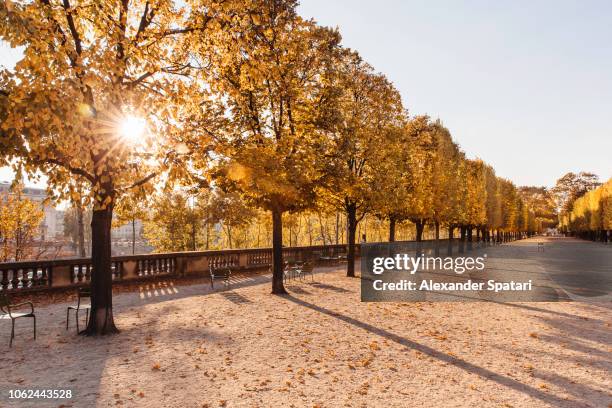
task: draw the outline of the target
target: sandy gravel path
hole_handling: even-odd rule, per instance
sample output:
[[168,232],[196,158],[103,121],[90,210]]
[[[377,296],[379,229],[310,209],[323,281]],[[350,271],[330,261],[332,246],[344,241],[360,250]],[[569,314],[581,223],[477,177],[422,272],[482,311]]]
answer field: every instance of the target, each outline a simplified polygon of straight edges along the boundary
[[[115,319],[122,333],[107,338],[84,338],[64,329],[66,303],[38,308],[40,328],[38,341],[30,341],[29,327],[21,324],[13,349],[8,348],[8,328],[4,323],[1,328],[0,406],[131,407],[573,407],[612,407],[612,309],[610,304],[591,304],[575,302],[502,304],[489,302],[419,303],[360,303],[359,280],[344,277],[342,270],[317,269],[316,282],[289,284],[290,296],[281,297],[269,295],[269,276],[239,277],[230,291],[211,293],[206,285],[177,286],[171,282],[142,288],[139,293],[121,293],[116,296]],[[8,389],[70,388],[75,396],[72,400],[38,403],[8,400]]]

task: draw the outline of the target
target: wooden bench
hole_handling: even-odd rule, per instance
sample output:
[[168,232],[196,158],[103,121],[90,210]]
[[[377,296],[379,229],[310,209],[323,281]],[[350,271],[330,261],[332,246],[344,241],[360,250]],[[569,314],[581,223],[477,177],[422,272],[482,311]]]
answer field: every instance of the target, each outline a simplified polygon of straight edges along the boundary
[[540,252],[540,251],[544,252],[544,243],[542,242],[538,242],[537,245],[537,251]]
[[210,267],[210,277],[211,289],[214,289],[214,279],[223,280],[224,288],[228,288],[230,284],[231,270],[229,267]]

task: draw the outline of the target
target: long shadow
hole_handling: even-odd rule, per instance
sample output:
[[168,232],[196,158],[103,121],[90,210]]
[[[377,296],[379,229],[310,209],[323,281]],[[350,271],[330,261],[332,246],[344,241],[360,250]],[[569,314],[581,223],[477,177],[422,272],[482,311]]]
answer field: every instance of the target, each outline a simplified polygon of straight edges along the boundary
[[244,296],[238,293],[231,291],[227,292],[220,292],[220,295],[231,302],[238,305],[245,304],[253,303],[251,300]]
[[[517,308],[530,311],[537,312],[546,313],[573,319],[580,319],[580,317],[567,313],[544,309],[533,306],[530,306],[518,303],[511,303],[493,300],[492,299],[480,298],[471,297],[466,295],[462,295],[455,293],[445,293],[443,295],[467,299],[465,301],[485,302],[490,303]],[[434,293],[440,293],[442,292],[428,291]]]
[[[605,399],[605,395],[602,391],[584,384],[577,383],[569,378],[562,376],[558,374],[549,372],[543,375],[537,372],[533,372],[535,377],[554,384],[561,388],[576,398],[584,398],[585,394],[597,395]],[[591,407],[592,405],[586,403],[585,407]]]
[[309,295],[312,293],[308,291],[299,286],[295,285],[285,285],[285,288],[290,291],[297,294]]
[[475,365],[464,360],[439,351],[430,347],[402,337],[388,331],[345,315],[341,314],[294,297],[290,295],[285,295],[286,299],[299,305],[337,319],[369,332],[373,334],[378,335],[403,346],[410,349],[416,350],[431,357],[447,363],[471,373],[475,374],[485,379],[493,381],[499,384],[530,396],[553,406],[565,406],[577,401],[571,401],[546,393],[528,385],[522,383],[514,379],[497,373],[485,368]]
[[315,283],[308,283],[312,286],[326,290],[330,290],[339,293],[353,293],[353,292],[344,288],[328,284],[317,282],[313,282]]

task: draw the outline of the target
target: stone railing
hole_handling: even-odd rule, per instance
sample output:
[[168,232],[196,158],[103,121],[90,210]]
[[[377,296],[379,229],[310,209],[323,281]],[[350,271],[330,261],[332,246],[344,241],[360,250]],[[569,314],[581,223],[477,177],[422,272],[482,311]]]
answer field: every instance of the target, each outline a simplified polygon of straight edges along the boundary
[[[122,282],[153,279],[167,277],[207,276],[211,267],[230,267],[236,271],[264,270],[270,267],[272,259],[272,248],[259,248],[257,249],[241,249],[166,253],[112,257],[112,266],[113,282]],[[77,258],[42,261],[33,261],[6,263],[0,263],[0,291],[11,292],[21,292],[42,291],[58,288],[64,288],[87,284],[90,280],[93,269],[90,258]],[[296,261],[313,260],[318,263],[333,262],[346,257],[347,245],[329,245],[325,246],[291,247],[283,248],[283,256],[285,260]],[[359,245],[357,245],[357,256],[359,253]]]

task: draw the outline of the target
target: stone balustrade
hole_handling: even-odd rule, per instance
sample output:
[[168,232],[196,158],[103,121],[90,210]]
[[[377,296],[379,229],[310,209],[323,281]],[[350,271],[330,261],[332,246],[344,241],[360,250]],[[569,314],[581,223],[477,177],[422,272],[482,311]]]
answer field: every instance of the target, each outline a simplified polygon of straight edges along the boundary
[[[240,249],[163,253],[112,257],[112,266],[113,282],[122,282],[153,279],[161,277],[170,277],[207,276],[211,267],[229,267],[236,271],[252,271],[269,269],[272,262],[272,248],[258,248],[256,249]],[[0,263],[0,291],[21,293],[22,292],[42,291],[58,288],[64,288],[87,284],[90,280],[93,269],[90,258],[72,258],[66,259]],[[346,256],[346,245],[329,245],[323,246],[289,247],[283,249],[284,260],[296,261],[313,260],[318,263],[330,262]],[[359,253],[359,245],[357,245],[357,256]]]

